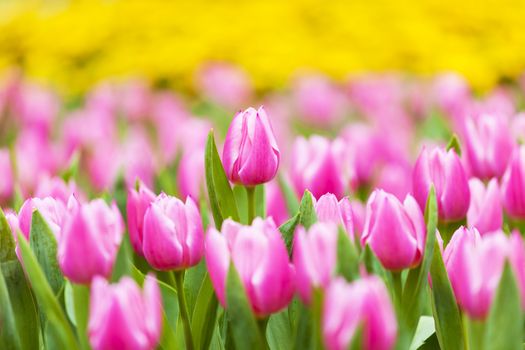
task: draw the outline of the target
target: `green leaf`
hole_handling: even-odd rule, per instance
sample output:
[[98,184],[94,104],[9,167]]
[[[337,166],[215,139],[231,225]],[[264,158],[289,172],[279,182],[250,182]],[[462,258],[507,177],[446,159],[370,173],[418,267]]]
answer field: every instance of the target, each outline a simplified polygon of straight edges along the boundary
[[0,263],[6,262],[8,261],[17,260],[17,257],[15,251],[16,244],[10,227],[8,223],[4,213],[0,207]]
[[457,135],[455,134],[453,134],[448,143],[446,149],[447,151],[451,149],[452,149],[456,152],[458,156],[461,156],[461,149],[459,140]]
[[297,304],[297,321],[294,334],[294,345],[293,349],[298,350],[309,350],[314,349],[315,343],[313,335],[312,337],[313,320],[312,313],[303,303],[299,302]]
[[[416,350],[420,348],[425,342],[429,338],[435,333],[434,320],[431,316],[421,316],[419,320],[417,328],[414,337],[410,346],[409,350]],[[453,337],[450,341],[454,341]],[[442,347],[443,350],[448,349]]]
[[123,276],[132,274],[133,264],[133,248],[132,248],[128,233],[125,233],[122,239],[113,268],[111,279],[112,282],[117,282]]
[[285,199],[287,210],[288,208],[288,214],[291,216],[295,215],[299,210],[299,203],[298,198],[295,192],[283,176],[279,175],[278,178],[278,183],[281,191]]
[[31,250],[29,245],[24,236],[18,233],[18,241],[24,263],[25,270],[29,279],[39,306],[45,314],[49,324],[56,332],[54,337],[59,343],[60,348],[67,349],[77,349],[79,346],[66,316],[46,279],[46,277],[39,265],[35,256]]
[[235,185],[232,190],[238,207],[238,211],[240,219],[240,222],[245,225],[248,225],[248,206],[247,195],[245,187],[241,185]]
[[308,229],[317,221],[317,217],[314,205],[314,201],[313,196],[309,190],[305,190],[304,194],[301,200],[299,209],[300,215],[300,224]]
[[427,232],[424,252],[422,261],[418,267],[410,270],[405,283],[402,302],[403,317],[409,333],[414,333],[423,307],[426,287],[428,283],[428,275],[433,257],[434,243],[436,241],[437,213],[437,204],[434,187],[431,186],[427,200],[425,212],[426,232]]
[[17,332],[15,318],[6,284],[3,275],[0,270],[0,332],[0,348],[8,350],[21,349],[21,345],[19,340],[19,336]]
[[89,315],[90,294],[90,290],[88,286],[81,285],[77,284],[73,284],[72,286],[75,320],[76,320],[75,324],[77,328],[77,333],[81,347],[80,349],[89,350],[90,348],[88,337],[87,330]]
[[448,277],[442,258],[438,243],[436,240],[435,243],[430,271],[432,282],[431,294],[433,314],[435,322],[436,333],[441,349],[446,350],[456,349],[460,350],[465,348],[465,340],[463,334],[463,325],[460,312],[451,286]]
[[229,217],[236,221],[240,220],[237,206],[234,195],[227,178],[220,158],[216,147],[213,134],[213,130],[211,130],[207,140],[205,155],[205,174],[207,189],[213,216],[217,228],[219,229],[222,225],[223,220]]
[[286,350],[291,349],[293,345],[292,330],[290,321],[289,317],[289,313],[287,309],[270,316],[267,327],[267,335],[269,346],[271,350]]
[[196,349],[207,350],[210,344],[216,326],[217,318],[218,300],[216,296],[210,279],[207,272],[204,277],[196,300],[192,318],[192,331],[194,338],[194,344]]
[[338,231],[337,248],[337,255],[336,274],[343,276],[347,281],[353,281],[359,277],[359,257],[355,247],[352,243],[348,234],[345,230],[339,227]]
[[260,332],[254,315],[252,311],[243,285],[233,263],[231,263],[227,275],[226,294],[227,316],[233,335],[235,345],[237,349],[265,349],[265,342]]
[[496,350],[505,350],[522,349],[522,339],[523,315],[520,298],[520,292],[510,264],[506,261],[503,273],[492,305],[489,314],[486,325],[485,342],[485,349]]
[[279,228],[279,230],[286,245],[288,252],[289,256],[293,255],[292,254],[293,243],[295,230],[300,221],[300,213],[298,213],[282,224]]
[[348,347],[349,350],[359,350],[363,349],[363,325],[359,324],[352,338]]
[[73,155],[70,158],[69,164],[67,167],[60,175],[65,182],[67,182],[71,180],[76,178],[78,171],[80,160],[80,153],[79,151],[75,151]]
[[33,212],[30,233],[30,245],[34,253],[36,258],[42,269],[55,295],[58,295],[64,284],[64,278],[58,264],[57,255],[57,242],[54,235],[46,221],[38,210]]
[[376,256],[367,243],[362,251],[361,260],[365,267],[366,271],[370,274],[374,274],[383,277],[387,274]]
[[184,283],[184,287],[188,309],[189,315],[191,319],[195,306],[200,288],[206,275],[206,264],[203,258],[198,265],[186,270],[185,274]]

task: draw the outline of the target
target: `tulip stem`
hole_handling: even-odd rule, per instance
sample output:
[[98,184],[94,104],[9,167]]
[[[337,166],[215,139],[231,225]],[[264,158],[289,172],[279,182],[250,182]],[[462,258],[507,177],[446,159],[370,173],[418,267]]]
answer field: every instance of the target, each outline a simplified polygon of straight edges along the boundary
[[401,310],[402,300],[402,277],[401,272],[397,272],[393,271],[392,273],[393,289],[394,295],[394,299],[399,309],[400,310]]
[[88,286],[77,284],[71,284],[73,295],[74,308],[76,325],[81,349],[86,350],[90,349],[87,333],[88,318],[89,310],[90,291],[90,287]]
[[190,322],[184,290],[183,284],[184,278],[184,270],[179,271],[175,271],[170,274],[174,277],[177,294],[179,306],[180,313],[182,320],[183,324],[185,341],[186,345],[186,349],[190,350],[194,350],[194,345]]
[[257,322],[259,328],[260,334],[265,344],[265,348],[268,349],[269,349],[266,338],[266,331],[269,318],[264,318],[262,319],[258,319]]
[[246,189],[248,206],[248,224],[251,224],[253,220],[255,217],[255,187],[247,186],[244,188]]

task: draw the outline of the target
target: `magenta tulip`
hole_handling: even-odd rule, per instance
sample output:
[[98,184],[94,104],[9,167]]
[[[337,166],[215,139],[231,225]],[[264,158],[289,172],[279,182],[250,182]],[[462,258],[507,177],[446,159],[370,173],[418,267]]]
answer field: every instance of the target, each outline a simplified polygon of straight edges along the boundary
[[388,350],[393,348],[395,342],[397,331],[396,317],[386,288],[382,281],[376,276],[368,276],[349,284],[342,279],[336,279],[329,286],[325,295],[322,322],[322,329],[325,345],[329,350],[339,350],[348,349],[351,341],[358,329],[362,326],[362,350]]
[[258,108],[260,109],[249,108],[243,112],[237,113],[232,122],[227,133],[223,151],[223,157],[222,159],[227,176],[231,182],[248,186],[253,186],[267,182],[274,178],[278,170],[280,159],[280,152],[277,145],[269,119],[263,107]]
[[62,178],[58,177],[45,177],[40,180],[36,189],[35,193],[35,197],[43,198],[46,197],[52,197],[57,200],[61,201],[66,206],[72,194],[77,198],[84,198],[84,194],[79,189],[74,181],[70,181],[66,182]]
[[144,216],[150,204],[154,201],[156,197],[154,193],[141,182],[139,182],[138,189],[132,188],[128,189],[128,194],[126,207],[128,224],[128,229],[131,243],[136,253],[142,256],[144,255],[143,250],[143,234]]
[[394,195],[376,189],[371,195],[367,203],[365,224],[361,238],[362,246],[368,244],[385,268],[396,271],[416,266],[420,263],[424,250],[424,246],[426,239],[426,233],[423,215],[417,203],[413,197],[408,194],[402,204]]
[[188,196],[185,203],[177,198],[161,193],[150,205],[146,211],[144,217],[142,245],[144,256],[151,266],[159,270],[179,270],[188,268],[197,264],[202,258],[204,247],[204,237],[201,217],[198,208],[192,199]]
[[285,245],[280,233],[271,218],[264,220],[256,217],[251,226],[245,226],[228,219],[223,222],[221,233],[212,227],[207,234],[205,248],[206,262],[212,283],[218,298],[222,305],[227,308],[225,287],[230,261],[232,261],[239,274],[254,313],[260,318],[283,309],[291,300],[295,291],[295,270],[289,259]]
[[412,180],[413,182],[413,194],[423,211],[425,208],[427,199],[431,184],[433,184],[435,188],[438,205],[439,218],[446,222],[456,221],[462,219],[466,216],[470,202],[470,192],[468,184],[468,180],[460,159],[453,149],[447,151],[437,147],[430,150],[424,147],[418,158],[414,168]]
[[291,173],[291,179],[296,191],[300,196],[307,189],[313,194],[315,198],[319,198],[326,193],[332,193],[338,198],[342,198],[344,194],[347,180],[343,171],[343,165],[345,161],[345,145],[342,139],[338,139],[331,141],[321,136],[314,135],[307,140],[302,137],[297,138],[293,147],[293,151]]
[[314,288],[326,288],[334,275],[337,256],[337,246],[338,232],[337,225],[319,222],[315,224],[306,232],[304,228],[298,227],[295,233],[293,255],[293,262],[296,269],[296,273],[297,289],[302,300],[306,303],[310,303],[312,290]]
[[512,218],[525,219],[525,146],[521,146],[514,151],[514,152],[511,160],[503,177],[501,187],[502,199],[505,210]]
[[465,146],[465,154],[470,170],[473,175],[482,179],[489,179],[492,177],[502,177],[512,153],[514,145],[509,127],[505,118],[484,114],[475,119],[470,118],[465,121],[465,134],[463,138]]
[[280,187],[277,181],[271,181],[265,186],[266,204],[267,217],[272,217],[275,223],[279,226],[283,223],[289,218],[287,205],[285,199],[283,195]]
[[459,305],[470,317],[477,319],[483,319],[487,317],[493,298],[501,277],[505,260],[509,259],[514,273],[517,279],[523,304],[525,300],[525,246],[519,234],[516,230],[508,238],[501,230],[481,237],[475,228],[467,229],[461,226],[454,234],[451,240],[445,249],[443,256],[445,264],[453,290]]
[[348,234],[353,238],[354,234],[352,208],[348,197],[345,197],[338,202],[337,197],[329,192],[318,199],[315,205],[316,214],[319,221],[332,223],[340,226],[345,229]]
[[124,225],[121,215],[115,203],[110,206],[102,199],[96,199],[90,202],[83,204],[70,205],[63,222],[62,231],[58,244],[58,261],[63,273],[74,283],[89,284],[95,275],[108,277],[111,273],[123,235]]
[[471,200],[469,209],[467,213],[467,222],[469,226],[477,228],[481,234],[494,231],[501,229],[503,222],[503,211],[500,193],[497,181],[496,179],[491,179],[486,188],[481,180],[473,178],[469,180],[469,186],[471,194]]
[[20,230],[25,237],[29,239],[33,214],[37,209],[46,221],[49,227],[54,234],[58,241],[60,237],[63,220],[66,213],[66,208],[64,203],[51,197],[39,198],[34,197],[26,200],[20,209],[18,216],[19,226]]
[[136,350],[148,350],[155,349],[160,339],[162,328],[162,304],[160,290],[157,280],[149,274],[144,281],[143,291],[130,277],[124,277],[116,284],[109,284],[104,278],[96,277],[93,281],[91,291],[88,330],[89,341],[94,350],[111,350],[115,349]]

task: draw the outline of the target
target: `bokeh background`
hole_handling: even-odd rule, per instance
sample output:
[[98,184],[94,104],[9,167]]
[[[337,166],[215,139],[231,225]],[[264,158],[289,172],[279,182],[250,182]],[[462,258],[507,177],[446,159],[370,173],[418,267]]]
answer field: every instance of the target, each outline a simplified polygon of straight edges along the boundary
[[0,0],[0,71],[15,66],[20,67],[27,76],[53,85],[69,94],[82,92],[106,77],[145,76],[156,84],[191,90],[196,71],[204,61],[226,61],[240,65],[249,75],[258,92],[285,85],[297,72],[308,70],[320,71],[336,79],[346,79],[349,75],[370,72],[398,71],[427,75],[453,70],[463,75],[477,91],[485,91],[502,80],[514,79],[525,70],[525,37],[523,26],[525,15],[525,0],[422,0],[418,1],[364,0],[286,0],[214,0],[171,1],[155,0],[75,1],[53,0],[44,1]]

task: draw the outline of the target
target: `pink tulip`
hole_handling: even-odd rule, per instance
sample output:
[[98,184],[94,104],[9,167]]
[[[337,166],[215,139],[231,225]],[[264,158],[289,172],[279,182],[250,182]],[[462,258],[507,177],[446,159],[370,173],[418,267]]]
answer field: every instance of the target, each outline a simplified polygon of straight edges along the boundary
[[289,218],[287,205],[285,199],[278,182],[274,180],[268,183],[265,188],[266,202],[266,209],[268,217],[272,217],[277,226],[279,226],[283,223]]
[[434,184],[438,206],[439,219],[448,222],[460,220],[466,216],[470,201],[470,191],[468,185],[468,180],[458,155],[452,149],[447,151],[441,148],[434,148],[430,150],[424,147],[421,152],[416,162],[414,169],[412,178],[413,188],[413,194],[423,211],[425,208],[428,195],[431,184]]
[[519,234],[516,230],[508,238],[501,230],[481,237],[475,228],[469,229],[460,227],[454,234],[451,240],[445,249],[444,256],[444,261],[456,299],[461,308],[471,317],[477,319],[483,319],[487,316],[500,280],[505,260],[509,259],[520,289],[522,306],[525,306],[525,247]]
[[347,349],[358,329],[362,326],[362,350],[388,350],[393,348],[397,332],[397,325],[394,310],[387,289],[381,280],[375,276],[368,276],[349,284],[340,278],[333,281],[328,288],[324,300],[324,307],[322,319],[322,330],[325,346],[330,350],[340,350]]
[[400,200],[404,198],[410,191],[412,186],[411,181],[411,175],[412,171],[411,167],[406,164],[390,162],[384,165],[380,171],[378,178],[375,186],[395,195]]
[[249,108],[243,112],[239,112],[234,118],[229,128],[224,145],[223,154],[223,162],[226,173],[231,182],[248,186],[253,186],[267,182],[274,178],[278,170],[280,159],[280,153],[267,115],[263,107],[258,108],[260,109]]
[[119,87],[118,96],[122,115],[128,120],[133,121],[143,119],[148,116],[151,96],[149,87],[145,81],[137,79],[133,79],[123,84]]
[[35,192],[35,197],[43,198],[46,197],[51,197],[61,202],[65,205],[67,205],[69,198],[73,195],[77,198],[83,198],[84,194],[80,190],[74,181],[65,182],[62,178],[58,177],[43,177],[39,182]]
[[353,200],[352,202],[351,200],[352,218],[354,233],[359,237],[360,237],[363,231],[365,223],[366,215],[366,208],[364,204],[360,201],[358,200]]
[[492,177],[498,177],[502,176],[510,159],[514,145],[508,124],[505,119],[491,115],[484,114],[476,119],[468,118],[465,123],[465,134],[463,138],[465,145],[465,154],[471,171],[473,175],[482,179],[488,179]]
[[271,218],[264,220],[256,217],[251,226],[244,226],[228,219],[223,222],[222,229],[222,234],[212,227],[207,234],[205,248],[206,262],[212,283],[218,298],[222,305],[226,307],[226,280],[230,262],[232,261],[240,276],[252,308],[258,317],[263,317],[283,309],[291,300],[295,291],[295,270],[289,259],[285,245],[280,233]]
[[293,151],[291,173],[291,179],[298,195],[301,195],[307,189],[311,191],[315,198],[319,198],[326,193],[332,193],[338,198],[342,198],[345,192],[346,178],[343,170],[343,166],[345,159],[345,147],[344,143],[340,138],[332,141],[320,136],[312,136],[307,140],[302,137],[297,138],[294,144]]
[[503,205],[507,213],[514,218],[525,219],[525,146],[522,145],[515,150],[509,163],[506,171],[502,179],[501,189]]
[[27,84],[23,84],[19,92],[16,96],[13,107],[14,113],[21,121],[24,128],[29,128],[43,137],[47,137],[49,134],[54,121],[58,115],[60,104],[58,97],[52,91],[37,85]]
[[142,245],[144,256],[151,266],[159,270],[179,270],[188,268],[197,264],[202,258],[204,247],[204,237],[201,217],[198,208],[192,199],[188,196],[185,203],[177,198],[161,193],[149,206],[144,215]]
[[115,203],[109,207],[103,199],[96,199],[90,202],[83,204],[76,202],[70,204],[62,225],[62,232],[58,244],[58,261],[64,275],[74,283],[89,284],[95,275],[108,277],[111,273],[123,235],[124,225],[121,215]]
[[205,145],[203,141],[201,145],[193,147],[185,148],[179,163],[177,180],[179,189],[182,196],[185,197],[190,196],[195,199],[201,198],[204,193],[204,189],[205,165],[204,161],[205,155]]
[[469,226],[476,227],[481,234],[494,231],[501,229],[503,222],[503,212],[499,188],[496,179],[491,179],[486,188],[481,180],[475,178],[469,179],[469,186],[471,194],[471,200],[469,209],[467,213],[467,222]]
[[440,76],[438,76],[434,83],[433,94],[437,104],[444,112],[450,115],[456,115],[461,112],[465,105],[470,101],[471,93],[467,83],[463,77],[452,73],[447,73]]
[[416,266],[420,263],[424,250],[424,246],[426,239],[426,233],[423,215],[414,198],[408,194],[403,203],[394,196],[381,190],[374,190],[367,203],[365,225],[361,238],[362,246],[368,244],[385,268],[396,271]]
[[338,225],[345,229],[348,234],[353,237],[354,233],[352,208],[348,197],[345,197],[339,201],[337,200],[336,196],[330,193],[327,193],[319,198],[315,204],[315,208],[318,220],[321,222],[326,222]]
[[95,277],[92,284],[90,300],[88,330],[89,341],[94,350],[110,350],[115,349],[138,350],[150,350],[156,348],[160,339],[162,328],[162,301],[158,282],[152,275],[148,275],[145,279],[143,290],[129,277],[124,277],[116,284],[110,284],[104,279],[100,277]]
[[297,227],[294,239],[293,262],[296,269],[296,276],[297,287],[300,297],[305,303],[309,304],[311,300],[312,288],[326,288],[333,277],[336,264],[337,256],[337,248],[338,230],[336,225],[332,224],[318,222],[311,227],[307,233],[303,227]]
[[0,202],[4,203],[10,199],[14,191],[14,176],[12,167],[10,154],[8,149],[0,149],[0,172],[3,178],[0,184]]
[[57,240],[60,238],[63,221],[66,214],[66,204],[51,197],[38,198],[34,197],[26,200],[20,208],[18,216],[19,226],[20,230],[25,237],[29,239],[33,214],[37,209],[46,221]]
[[156,198],[155,194],[146,186],[141,182],[139,182],[138,189],[131,187],[129,188],[126,206],[128,226],[129,235],[131,243],[136,253],[143,256],[143,234],[144,216],[149,206]]
[[154,177],[156,172],[155,165],[155,156],[149,139],[144,129],[140,128],[134,128],[128,131],[128,135],[125,141],[122,145],[121,153],[123,158],[122,163],[124,169],[126,185],[130,187],[134,185],[137,179],[139,179],[144,182],[147,186],[152,187],[154,184]]

